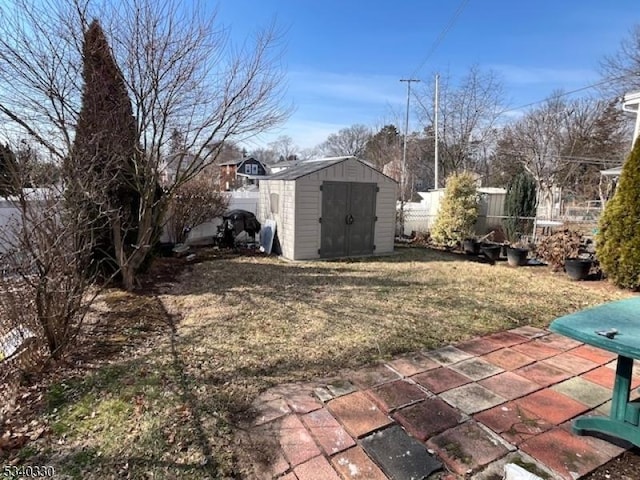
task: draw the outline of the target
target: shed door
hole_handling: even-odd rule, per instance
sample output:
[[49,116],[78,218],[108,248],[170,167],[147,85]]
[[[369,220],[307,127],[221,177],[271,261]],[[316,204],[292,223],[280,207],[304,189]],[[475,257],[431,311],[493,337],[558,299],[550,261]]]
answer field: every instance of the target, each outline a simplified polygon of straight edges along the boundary
[[364,255],[374,253],[374,239],[376,196],[377,184],[365,183],[335,182],[323,182],[322,189],[321,257],[335,257],[353,255]]

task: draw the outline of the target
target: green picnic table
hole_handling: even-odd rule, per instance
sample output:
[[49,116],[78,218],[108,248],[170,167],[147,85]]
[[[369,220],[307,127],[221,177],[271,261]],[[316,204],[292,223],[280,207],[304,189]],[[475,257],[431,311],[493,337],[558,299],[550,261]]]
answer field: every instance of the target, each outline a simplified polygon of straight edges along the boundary
[[602,432],[628,441],[640,447],[640,401],[629,402],[634,359],[640,359],[640,297],[632,298],[605,304],[558,318],[551,323],[549,330],[599,348],[618,354],[615,381],[612,394],[612,404],[609,418],[603,417],[581,417],[575,420],[572,429],[578,435],[583,435],[588,431]]

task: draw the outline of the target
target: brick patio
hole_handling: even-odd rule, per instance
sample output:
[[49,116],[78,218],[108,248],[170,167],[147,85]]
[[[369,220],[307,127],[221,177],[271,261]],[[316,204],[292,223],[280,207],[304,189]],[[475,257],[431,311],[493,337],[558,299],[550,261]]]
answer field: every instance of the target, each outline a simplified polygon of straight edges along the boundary
[[[254,404],[256,416],[245,432],[253,445],[269,445],[267,459],[259,459],[261,478],[295,480],[430,478],[446,480],[491,478],[491,473],[500,475],[504,464],[516,461],[541,477],[576,480],[619,455],[630,446],[619,442],[612,443],[592,436],[579,437],[571,433],[571,419],[581,415],[604,415],[608,410],[614,373],[611,354],[533,327],[523,327],[447,347],[400,357],[388,362],[343,374],[338,378],[317,383],[279,386],[264,393]],[[640,378],[634,378],[634,387],[640,385]]]

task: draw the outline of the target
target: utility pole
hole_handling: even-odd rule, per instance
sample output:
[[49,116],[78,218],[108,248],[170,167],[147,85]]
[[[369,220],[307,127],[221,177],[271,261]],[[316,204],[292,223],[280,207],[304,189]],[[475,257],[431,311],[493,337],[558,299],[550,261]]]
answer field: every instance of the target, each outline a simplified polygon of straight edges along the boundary
[[401,189],[400,202],[401,200],[400,213],[401,236],[405,235],[404,228],[405,224],[404,217],[404,208],[406,200],[405,197],[407,172],[406,171],[406,163],[407,141],[408,134],[409,112],[410,102],[411,82],[418,82],[421,80],[408,78],[410,79],[400,79],[401,82],[407,82],[407,100],[404,135],[403,155],[401,169],[401,179],[400,183]]
[[418,79],[402,79],[399,81],[407,83],[407,103],[406,110],[404,138],[403,153],[401,175],[401,199],[404,203],[404,198],[406,178],[406,163],[407,141],[408,131],[409,115],[410,101],[411,83],[421,81]]
[[434,188],[437,189],[438,187],[438,171],[439,167],[438,150],[438,120],[439,98],[439,74],[435,74],[435,88],[434,111],[434,131],[435,135],[434,156],[435,160],[434,171],[435,176],[434,183]]

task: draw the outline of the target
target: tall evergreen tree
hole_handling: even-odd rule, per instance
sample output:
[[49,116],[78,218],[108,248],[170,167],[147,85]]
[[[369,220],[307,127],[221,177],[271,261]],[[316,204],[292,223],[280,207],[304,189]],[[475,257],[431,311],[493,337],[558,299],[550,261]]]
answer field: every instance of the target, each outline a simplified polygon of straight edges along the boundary
[[600,219],[599,230],[596,245],[597,256],[605,273],[617,286],[636,290],[640,290],[640,139],[637,139],[631,153],[624,164],[618,185],[613,198],[608,202]]
[[9,146],[7,145],[0,144],[0,197],[5,197],[15,195],[19,188],[16,175],[18,166],[15,155]]
[[533,228],[533,222],[531,218],[536,215],[537,202],[536,183],[532,176],[525,172],[521,172],[512,179],[507,188],[507,192],[505,200],[505,214],[506,218],[503,223],[505,234],[510,243],[515,243],[518,239],[518,234],[527,235],[531,233]]
[[73,147],[65,173],[68,186],[68,201],[83,202],[91,212],[90,216],[96,224],[93,239],[78,239],[94,242],[94,260],[107,276],[116,271],[118,253],[114,247],[114,235],[120,235],[124,238],[134,239],[140,202],[139,185],[141,178],[136,175],[137,135],[136,122],[125,82],[112,54],[106,38],[98,20],[94,20],[85,32],[83,47],[83,76],[84,84],[81,107]]

